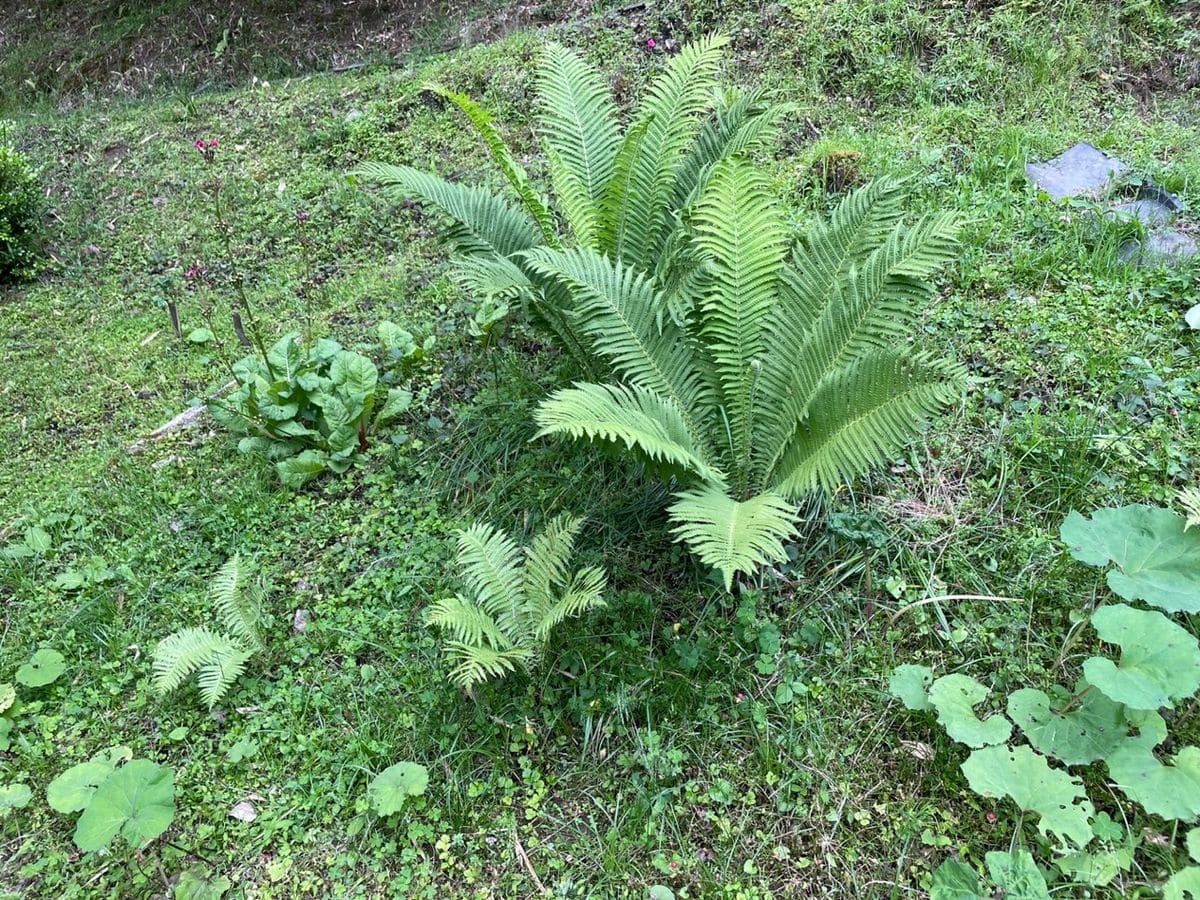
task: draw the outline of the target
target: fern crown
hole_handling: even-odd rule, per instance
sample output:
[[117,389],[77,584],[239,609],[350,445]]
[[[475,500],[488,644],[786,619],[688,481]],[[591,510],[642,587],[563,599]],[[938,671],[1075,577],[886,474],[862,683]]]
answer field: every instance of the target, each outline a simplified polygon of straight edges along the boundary
[[604,604],[605,572],[594,565],[571,573],[569,566],[583,519],[559,516],[523,550],[507,534],[486,524],[475,524],[459,534],[457,559],[466,593],[436,601],[425,613],[425,623],[442,629],[448,638],[443,651],[455,664],[451,677],[460,687],[469,690],[481,682],[536,665],[553,629],[564,620]]

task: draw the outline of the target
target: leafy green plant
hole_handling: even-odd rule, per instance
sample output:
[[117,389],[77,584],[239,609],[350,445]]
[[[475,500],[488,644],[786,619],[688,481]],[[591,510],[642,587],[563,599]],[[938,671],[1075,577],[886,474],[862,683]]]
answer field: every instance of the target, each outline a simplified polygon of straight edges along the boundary
[[568,296],[522,254],[534,248],[575,245],[653,272],[664,285],[688,279],[693,262],[675,248],[679,212],[696,192],[714,163],[733,152],[750,153],[768,145],[787,106],[766,104],[762,92],[716,91],[716,75],[727,37],[711,37],[684,48],[652,83],[624,135],[619,129],[617,109],[604,77],[561,46],[550,44],[544,50],[538,72],[537,127],[557,208],[541,193],[507,146],[491,115],[470,98],[435,84],[428,88],[461,109],[481,135],[507,185],[510,197],[495,195],[483,187],[458,184],[406,166],[366,162],[353,173],[401,199],[414,198],[446,214],[455,223],[448,235],[456,249],[455,272],[465,288],[488,306],[479,330],[490,327],[509,300],[524,300],[534,316],[585,369],[604,369],[604,360],[590,353]]
[[568,569],[583,519],[560,516],[552,521],[523,551],[509,535],[486,524],[477,524],[459,533],[457,559],[467,593],[437,601],[425,613],[426,623],[444,630],[452,638],[445,643],[444,653],[456,664],[451,677],[462,689],[470,690],[481,682],[535,665],[554,628],[567,618],[604,605],[605,572],[595,565],[570,573]]
[[412,762],[402,762],[390,766],[374,777],[368,786],[368,800],[372,809],[379,815],[386,816],[400,812],[409,798],[423,795],[428,787],[429,778],[428,771],[425,766]]
[[[1132,866],[1138,831],[1117,827],[1105,812],[1097,813],[1082,778],[1069,770],[1104,763],[1108,782],[1147,814],[1185,823],[1200,819],[1200,747],[1171,745],[1169,760],[1161,748],[1170,737],[1163,712],[1192,699],[1200,688],[1200,641],[1167,615],[1200,613],[1200,531],[1188,530],[1185,518],[1167,509],[1135,505],[1096,511],[1089,519],[1073,511],[1062,524],[1061,536],[1073,558],[1106,571],[1106,584],[1116,598],[1155,607],[1146,609],[1102,598],[1086,619],[1102,643],[1119,648],[1119,653],[1098,653],[1084,660],[1074,689],[1022,687],[1009,695],[1004,710],[981,719],[974,708],[989,701],[989,688],[967,675],[952,672],[935,679],[927,666],[901,665],[892,673],[888,691],[911,710],[932,711],[951,738],[972,748],[960,767],[971,789],[980,796],[1010,800],[1024,813],[1036,817],[1039,831],[1059,848],[1053,864],[1067,882],[1101,886]],[[1009,896],[1048,898],[1048,888],[1028,851],[1018,847],[1010,853],[986,855],[991,880]],[[948,860],[934,875],[932,897],[985,897],[973,870],[958,861]],[[1183,884],[1200,884],[1200,868],[1188,867],[1178,872],[1164,888],[1164,895],[1182,897]],[[1015,724],[1025,743],[1008,742]]]
[[113,748],[65,771],[48,785],[47,799],[52,808],[63,814],[81,812],[74,834],[75,845],[85,853],[105,849],[117,835],[122,836],[133,849],[140,849],[164,833],[175,817],[174,775],[171,769],[144,759],[131,759],[129,748]]
[[37,177],[27,158],[9,143],[7,123],[0,122],[0,284],[25,280],[34,276],[37,272],[40,254],[38,239],[42,209]]
[[[366,356],[342,348],[337,342],[324,337],[307,346],[300,344],[299,333],[288,333],[268,351],[266,361],[249,355],[234,366],[238,389],[229,397],[209,400],[209,410],[215,419],[235,434],[242,435],[239,451],[263,454],[274,461],[279,478],[287,486],[296,488],[325,471],[346,472],[358,453],[367,449],[370,437],[381,426],[396,419],[409,408],[413,396],[407,388],[383,386],[376,365]],[[385,332],[385,348],[409,359],[425,348],[403,346],[398,330]]]
[[574,298],[580,330],[598,355],[608,358],[621,381],[611,384],[579,384],[554,392],[535,412],[540,435],[563,435],[626,446],[644,460],[667,467],[682,485],[669,512],[677,534],[704,562],[720,572],[728,590],[736,574],[784,557],[783,541],[795,527],[794,499],[819,489],[829,490],[900,450],[919,433],[922,423],[960,393],[963,377],[960,367],[935,360],[904,345],[905,336],[933,288],[930,278],[956,256],[956,223],[950,214],[933,214],[906,228],[901,222],[903,192],[899,183],[884,178],[852,194],[800,244],[771,195],[763,174],[745,158],[731,155],[713,165],[688,213],[684,240],[697,265],[689,278],[669,285],[623,260],[614,260],[587,248],[534,250],[525,255],[535,270],[562,285]]
[[154,652],[154,688],[160,696],[176,689],[195,672],[202,699],[211,707],[220,700],[244,670],[246,664],[255,653],[264,649],[260,628],[266,590],[261,582],[252,578],[240,555],[235,555],[222,566],[209,584],[209,597],[214,614],[225,631],[217,631],[207,625],[184,628],[161,639]]
[[33,654],[29,660],[17,669],[14,679],[21,685],[32,688],[47,686],[57,680],[63,673],[66,667],[64,657],[58,651],[48,648],[41,648]]

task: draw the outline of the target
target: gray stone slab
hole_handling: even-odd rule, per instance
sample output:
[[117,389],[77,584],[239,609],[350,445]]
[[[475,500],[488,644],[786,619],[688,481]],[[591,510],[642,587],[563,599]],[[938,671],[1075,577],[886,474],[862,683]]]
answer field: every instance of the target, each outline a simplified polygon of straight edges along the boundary
[[1163,225],[1170,221],[1174,214],[1174,209],[1156,200],[1148,199],[1140,199],[1117,204],[1112,210],[1118,215],[1137,219],[1147,227]]
[[1170,264],[1193,258],[1200,252],[1200,246],[1193,237],[1173,228],[1162,227],[1148,230],[1141,241],[1133,240],[1126,242],[1118,251],[1119,258],[1141,267],[1150,267],[1162,264]]
[[1055,200],[1076,196],[1100,194],[1111,186],[1115,177],[1127,171],[1129,166],[1119,160],[1104,153],[1089,143],[1079,142],[1057,157],[1041,163],[1028,163],[1025,167],[1026,175]]

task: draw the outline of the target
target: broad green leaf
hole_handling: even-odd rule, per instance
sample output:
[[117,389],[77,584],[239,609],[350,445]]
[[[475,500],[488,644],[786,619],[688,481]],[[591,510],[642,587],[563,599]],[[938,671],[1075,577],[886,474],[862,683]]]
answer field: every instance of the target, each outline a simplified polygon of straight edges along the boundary
[[928,692],[928,700],[937,713],[937,718],[951,738],[972,748],[977,748],[1006,741],[1011,731],[1011,724],[1000,714],[991,715],[985,720],[980,720],[971,708],[988,698],[989,690],[973,678],[960,674],[947,674],[934,681]]
[[122,763],[133,759],[133,752],[130,747],[118,745],[107,748],[96,753],[91,757],[91,761],[97,762],[101,762],[109,766],[110,770]]
[[1126,847],[1092,853],[1080,852],[1067,855],[1053,861],[1057,867],[1072,883],[1099,887],[1107,885],[1122,871],[1128,870],[1132,864],[1132,852]]
[[1114,702],[1097,690],[1091,689],[1082,680],[1077,686],[1077,692],[1086,691],[1070,710],[1062,715],[1054,711],[1054,707],[1061,708],[1071,701],[1065,691],[1054,701],[1042,691],[1026,688],[1018,690],[1009,696],[1007,707],[1008,715],[1024,733],[1032,746],[1041,753],[1054,757],[1069,765],[1084,764],[1102,758],[1123,740],[1128,732],[1122,705]]
[[376,423],[381,424],[385,423],[404,413],[410,408],[413,396],[410,391],[393,387],[388,392],[386,400],[376,417]]
[[214,335],[212,331],[206,327],[193,329],[187,336],[188,342],[195,344],[205,344],[214,340]]
[[986,896],[974,870],[957,859],[947,858],[933,873],[930,889],[930,900],[986,900]]
[[1119,666],[1106,657],[1094,656],[1084,662],[1083,669],[1086,680],[1112,700],[1136,710],[1151,710],[1172,705],[1173,700],[1193,695],[1200,686],[1200,646],[1190,633],[1157,611],[1140,610],[1124,605],[1102,607],[1093,614],[1092,624],[1100,638],[1108,643],[1119,645],[1122,650]]
[[26,530],[24,537],[25,543],[29,550],[36,554],[43,554],[47,552],[53,547],[53,541],[51,535],[43,528],[39,526],[32,526]]
[[63,656],[56,651],[48,648],[42,648],[35,652],[27,663],[18,668],[15,678],[18,683],[28,687],[40,687],[48,685],[56,681],[65,670],[65,661]]
[[394,349],[399,351],[402,356],[408,354],[415,346],[415,340],[412,333],[392,322],[384,320],[377,325],[377,334],[385,349]]
[[1038,826],[1043,835],[1052,833],[1083,848],[1092,838],[1089,820],[1094,811],[1081,782],[1064,771],[1051,768],[1046,759],[1027,747],[992,746],[973,751],[960,766],[972,790],[984,797],[1011,798],[1022,811],[1036,813],[1041,817]]
[[1189,855],[1193,862],[1200,863],[1200,828],[1193,828],[1188,833],[1186,837],[1186,844]]
[[928,690],[933,680],[932,669],[927,666],[901,664],[894,669],[889,679],[888,689],[890,694],[901,701],[906,708],[917,711],[924,711],[932,709],[928,696]]
[[5,818],[12,810],[25,807],[32,798],[32,793],[28,785],[21,783],[8,784],[0,787],[0,819]]
[[298,489],[311,479],[323,472],[327,464],[327,457],[322,451],[312,450],[307,450],[294,457],[276,463],[276,471],[281,481],[284,485],[293,489]]
[[1105,566],[1111,561],[1118,566],[1107,573],[1108,586],[1126,600],[1142,600],[1170,612],[1200,612],[1200,531],[1186,530],[1187,520],[1169,509],[1140,505],[1131,505],[1115,509],[1097,509],[1089,520],[1073,511],[1062,524],[1061,535],[1074,558],[1094,566]]
[[12,719],[0,717],[0,752],[7,751],[11,745],[11,740],[10,736],[13,726]]
[[1193,900],[1200,900],[1200,867],[1194,866],[1188,866],[1174,874],[1163,886],[1163,900],[1185,900],[1189,897]]
[[0,715],[5,714],[15,704],[17,697],[15,687],[10,683],[4,683],[0,685]]
[[1037,867],[1032,856],[1027,850],[1019,849],[1012,852],[991,851],[984,855],[990,876],[996,887],[1003,891],[1002,896],[1007,900],[1049,900],[1048,888],[1045,879]]
[[675,896],[673,892],[669,887],[662,885],[653,885],[648,889],[647,896],[647,900],[675,900]]
[[374,778],[368,787],[368,799],[373,809],[380,815],[389,815],[399,812],[403,807],[408,797],[421,795],[425,792],[429,779],[426,767],[413,762],[402,762],[389,767]]
[[194,864],[182,872],[174,890],[174,900],[219,900],[228,892],[232,885],[231,880],[223,875],[214,875],[208,867],[202,864]]
[[141,848],[163,833],[170,825],[175,816],[173,770],[143,759],[135,759],[110,774],[96,791],[77,823],[74,840],[79,849],[88,852],[103,849],[120,833],[133,848]]
[[47,803],[55,811],[66,814],[85,809],[98,788],[114,770],[114,766],[102,760],[91,760],[71,767],[52,780],[47,787]]
[[378,381],[377,369],[371,360],[359,354],[348,351],[341,351],[335,355],[330,365],[330,379],[346,393],[354,395],[366,395],[374,392]]
[[1167,729],[1164,720],[1155,712],[1141,718],[1138,736],[1127,739],[1107,756],[1105,761],[1110,777],[1128,798],[1142,805],[1147,812],[1168,819],[1191,820],[1200,815],[1200,748],[1189,746],[1183,748],[1176,754],[1173,765],[1163,765],[1154,752],[1154,748],[1167,738]]

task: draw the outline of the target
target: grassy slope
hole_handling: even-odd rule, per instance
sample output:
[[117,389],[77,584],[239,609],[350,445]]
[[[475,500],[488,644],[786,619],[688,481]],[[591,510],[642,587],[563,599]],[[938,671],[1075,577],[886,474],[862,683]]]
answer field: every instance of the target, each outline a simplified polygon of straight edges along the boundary
[[[928,659],[1006,685],[1052,666],[1071,610],[1096,587],[1090,574],[1064,561],[1053,536],[1065,511],[1125,498],[1167,500],[1200,454],[1196,339],[1180,325],[1192,275],[1126,272],[1111,261],[1117,235],[1040,200],[1023,183],[1022,164],[1085,137],[1135,163],[1197,205],[1200,137],[1194,94],[1142,91],[1149,58],[1187,45],[1188,34],[1149,4],[1119,20],[1109,5],[947,6],[796,1],[769,14],[726,13],[738,36],[732,74],[776,87],[802,106],[772,173],[799,217],[826,208],[826,170],[910,175],[916,208],[958,207],[968,222],[965,258],[929,314],[922,344],[964,357],[977,377],[963,405],[912,458],[836,499],[838,509],[867,508],[885,524],[890,541],[865,564],[897,594],[865,590],[862,553],[814,523],[787,569],[736,611],[667,539],[653,490],[618,465],[578,451],[528,444],[525,411],[551,377],[552,362],[519,334],[491,361],[462,337],[466,305],[443,274],[435,221],[387,206],[346,184],[340,173],[361,158],[393,158],[469,178],[487,169],[478,145],[449,111],[424,103],[415,86],[431,76],[483,98],[527,151],[532,68],[543,33],[523,33],[408,70],[319,76],[199,97],[192,111],[175,101],[95,102],[69,115],[30,114],[20,121],[21,142],[48,165],[59,269],[36,285],[0,297],[0,435],[10,462],[0,473],[0,526],[11,540],[44,521],[56,544],[44,557],[0,565],[0,674],[44,643],[67,653],[70,679],[31,698],[0,766],[0,782],[28,782],[36,800],[1,824],[0,887],[25,896],[149,896],[192,858],[178,847],[159,847],[139,860],[77,857],[68,821],[45,808],[41,790],[67,764],[117,742],[176,769],[179,812],[172,842],[204,856],[252,896],[528,896],[539,882],[565,896],[641,896],[647,883],[670,883],[680,896],[869,896],[910,893],[948,850],[1006,847],[1014,824],[1001,804],[995,825],[960,783],[958,750],[927,724],[897,712],[880,691],[893,663]],[[238,239],[256,302],[282,330],[304,317],[294,209],[310,209],[327,286],[319,318],[345,344],[370,343],[370,329],[385,316],[439,336],[442,389],[406,426],[412,441],[378,447],[353,475],[292,495],[216,435],[191,433],[130,457],[124,447],[223,380],[212,349],[174,341],[158,297],[179,296],[187,325],[198,325],[197,299],[178,284],[181,263],[216,260],[210,217],[195,197],[204,173],[190,140],[217,135],[239,215]],[[425,599],[453,585],[447,567],[452,529],[476,513],[513,528],[561,508],[593,514],[588,552],[609,564],[620,590],[605,613],[566,631],[533,681],[513,679],[469,702],[445,687],[432,636],[417,622]],[[213,716],[187,690],[161,702],[149,692],[149,651],[164,632],[203,619],[202,581],[235,549],[255,555],[276,580],[270,650]],[[636,44],[685,20],[660,17],[556,34],[610,69],[628,101],[657,62]],[[371,773],[404,758],[430,765],[432,789],[395,823],[369,819],[363,793]],[[120,572],[115,580],[68,593],[53,577],[95,559]],[[892,613],[932,593],[1020,596],[1024,602],[951,603]],[[1170,870],[1167,851],[1128,877],[1126,895]],[[260,811],[250,826],[225,817],[246,796]],[[685,26],[698,31],[720,21],[697,6]],[[248,737],[258,753],[234,763],[226,751]],[[295,607],[313,611],[303,635],[290,631]]]

